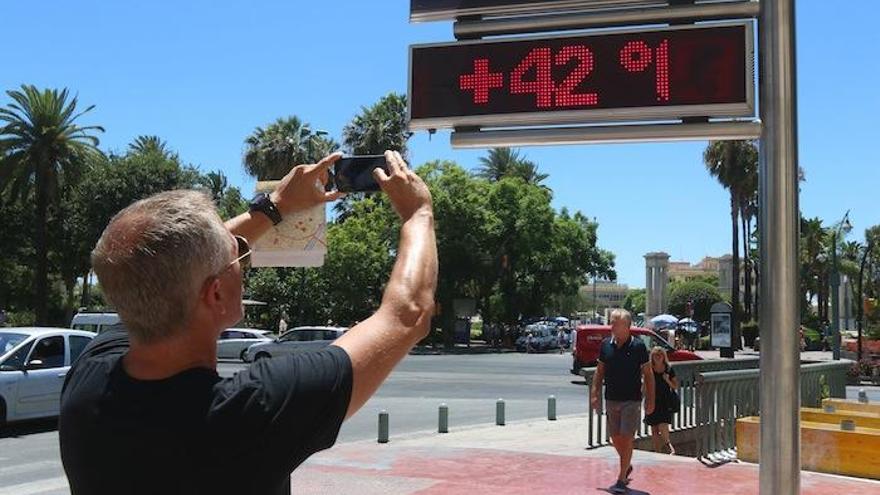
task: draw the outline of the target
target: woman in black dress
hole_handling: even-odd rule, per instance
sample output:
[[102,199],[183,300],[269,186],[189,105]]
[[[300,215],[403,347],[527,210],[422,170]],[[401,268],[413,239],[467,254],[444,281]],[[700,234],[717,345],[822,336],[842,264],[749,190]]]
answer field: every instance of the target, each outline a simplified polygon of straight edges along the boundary
[[665,446],[670,454],[674,455],[675,451],[670,441],[669,428],[672,421],[672,415],[677,412],[672,410],[672,392],[678,388],[678,383],[673,369],[669,362],[667,354],[663,348],[658,346],[651,349],[650,360],[654,374],[655,388],[655,407],[653,413],[645,417],[645,422],[652,427],[652,438],[655,452],[661,452],[661,448]]

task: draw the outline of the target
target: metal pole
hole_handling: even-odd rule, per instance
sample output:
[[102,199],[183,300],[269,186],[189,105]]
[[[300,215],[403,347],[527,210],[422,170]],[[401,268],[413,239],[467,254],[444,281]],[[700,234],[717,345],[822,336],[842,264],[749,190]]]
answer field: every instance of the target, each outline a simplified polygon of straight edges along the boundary
[[798,267],[797,251],[799,230],[795,43],[795,0],[762,0],[761,5],[760,32],[761,116],[763,124],[760,149],[760,220],[761,304],[760,319],[762,351],[760,358],[760,493],[766,495],[795,495],[800,492],[799,341],[797,329],[799,324]]
[[505,403],[503,399],[499,398],[496,403],[496,425],[500,426],[504,426],[506,422],[505,419]]
[[388,443],[389,439],[389,416],[387,411],[383,410],[379,412],[378,421],[378,443]]
[[864,314],[864,302],[863,281],[865,268],[868,257],[870,255],[873,245],[872,239],[868,239],[866,248],[861,259],[858,283],[857,322],[858,335],[857,350],[857,361],[861,361],[862,357],[863,320]]
[[837,261],[837,245],[839,232],[839,228],[832,236],[832,263],[831,286],[832,322],[831,327],[833,334],[833,359],[838,361],[841,357],[841,349],[840,326],[839,321],[840,317],[839,310],[839,296],[840,276]]
[[443,403],[439,406],[438,417],[438,433],[448,433],[448,408],[447,404]]

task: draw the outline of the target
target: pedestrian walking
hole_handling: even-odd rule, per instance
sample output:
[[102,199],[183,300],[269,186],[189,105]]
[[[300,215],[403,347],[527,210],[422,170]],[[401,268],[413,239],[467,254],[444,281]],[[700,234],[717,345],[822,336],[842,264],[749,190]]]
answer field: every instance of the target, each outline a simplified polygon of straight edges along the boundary
[[564,329],[560,326],[557,331],[557,341],[559,349],[559,354],[564,354],[566,349],[566,338]]
[[430,330],[437,276],[437,257],[431,196],[426,184],[409,168],[397,152],[385,152],[387,172],[377,168],[373,174],[401,221],[395,262],[378,311],[323,349],[263,359],[231,377],[223,378],[217,372],[217,339],[222,331],[242,319],[243,274],[248,268],[251,244],[287,216],[342,197],[338,192],[325,192],[329,169],[342,155],[332,154],[317,164],[295,166],[270,195],[258,195],[247,211],[223,224],[209,195],[197,191],[166,191],[130,205],[111,219],[92,253],[92,262],[104,294],[117,310],[126,330],[107,332],[94,338],[67,374],[62,394],[59,427],[61,457],[72,495],[175,495],[208,494],[290,495],[290,473],[314,453],[334,445],[342,423],[366,403],[393,369]]
[[655,452],[661,452],[665,446],[667,453],[674,455],[675,450],[670,440],[670,427],[673,415],[678,412],[677,396],[678,382],[673,368],[669,361],[668,356],[664,348],[657,346],[651,350],[650,361],[655,383],[655,407],[653,412],[645,417],[646,424],[652,427],[652,439]]
[[600,390],[604,382],[607,426],[613,445],[619,455],[620,461],[618,479],[611,489],[614,493],[625,493],[633,470],[631,463],[635,434],[641,419],[642,388],[644,383],[644,393],[645,411],[649,415],[655,411],[655,392],[654,375],[651,370],[648,351],[642,340],[631,335],[632,318],[629,312],[622,309],[615,309],[610,316],[612,337],[606,339],[602,342],[590,397],[593,408],[598,408]]
[[533,349],[534,339],[532,332],[528,332],[526,338],[526,351],[527,353],[531,353]]

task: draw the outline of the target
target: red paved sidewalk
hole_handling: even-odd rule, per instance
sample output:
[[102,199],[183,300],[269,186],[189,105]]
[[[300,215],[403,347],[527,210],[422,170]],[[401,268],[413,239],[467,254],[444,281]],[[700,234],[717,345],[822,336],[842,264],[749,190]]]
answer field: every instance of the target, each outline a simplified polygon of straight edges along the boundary
[[[292,485],[294,494],[419,495],[497,494],[514,495],[556,495],[610,493],[608,489],[616,479],[617,458],[611,447],[588,451],[576,445],[579,419],[569,418],[558,422],[528,423],[465,430],[447,435],[428,434],[397,440],[385,445],[368,442],[343,444],[312,458],[293,475]],[[716,467],[708,467],[694,459],[636,451],[631,494],[752,494],[758,492],[758,465],[743,463],[731,463]],[[880,482],[803,472],[801,493],[812,495],[855,493],[861,495],[880,494]],[[552,448],[555,440],[560,448]]]

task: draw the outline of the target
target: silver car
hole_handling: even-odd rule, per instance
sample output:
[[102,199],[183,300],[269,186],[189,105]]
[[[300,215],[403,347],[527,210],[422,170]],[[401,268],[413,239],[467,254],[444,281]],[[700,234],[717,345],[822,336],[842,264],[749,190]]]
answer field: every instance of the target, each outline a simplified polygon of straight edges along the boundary
[[57,328],[2,328],[0,332],[0,426],[8,421],[57,416],[60,410],[60,396],[65,377],[72,364],[97,334],[90,332]]
[[217,356],[221,359],[245,359],[245,353],[250,346],[259,343],[272,341],[271,331],[246,328],[229,328],[221,333],[218,339],[217,346]]
[[255,344],[248,348],[244,356],[244,361],[249,362],[284,354],[320,349],[328,345],[344,334],[349,328],[337,327],[315,327],[296,327],[286,332],[278,338],[268,342]]

